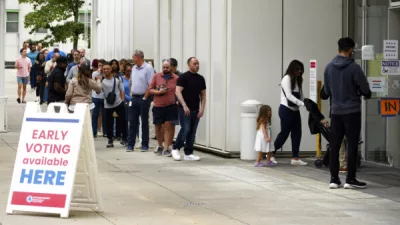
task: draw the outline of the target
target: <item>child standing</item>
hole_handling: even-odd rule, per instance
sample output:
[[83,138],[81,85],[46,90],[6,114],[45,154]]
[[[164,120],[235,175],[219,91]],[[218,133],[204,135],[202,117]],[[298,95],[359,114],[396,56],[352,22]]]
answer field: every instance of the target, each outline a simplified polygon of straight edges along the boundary
[[[271,124],[272,110],[270,106],[266,105],[262,105],[259,111],[259,115],[257,119],[257,131],[255,143],[255,149],[258,153],[257,159],[255,163],[255,167],[275,166],[276,165],[272,160],[271,162],[271,158],[273,154],[273,146],[271,138]],[[265,164],[260,162],[262,157],[264,153],[267,153],[266,163]]]

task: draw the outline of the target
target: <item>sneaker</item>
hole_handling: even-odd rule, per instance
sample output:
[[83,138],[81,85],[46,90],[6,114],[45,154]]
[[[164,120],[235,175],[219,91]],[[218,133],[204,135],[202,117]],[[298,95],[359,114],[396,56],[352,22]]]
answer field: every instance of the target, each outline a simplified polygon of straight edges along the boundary
[[306,166],[307,164],[307,163],[299,159],[297,160],[292,159],[291,161],[291,165],[293,165]]
[[184,156],[184,160],[189,161],[199,161],[201,158],[198,156],[196,156],[192,154],[190,155],[186,155]]
[[360,189],[364,189],[366,188],[366,184],[365,182],[361,182],[355,179],[351,180],[347,180],[344,186],[345,189],[356,189],[356,188]]
[[140,143],[136,143],[135,148],[136,149],[141,149],[141,144]]
[[114,147],[113,142],[113,140],[108,140],[108,143],[106,147],[109,148],[110,148]]
[[162,147],[157,147],[155,152],[154,153],[159,156],[161,156],[164,150],[164,148]]
[[330,184],[329,187],[331,189],[337,189],[341,186],[341,182],[339,178],[331,178]]
[[126,148],[126,152],[133,152],[134,151],[132,145],[128,145],[127,150]]
[[171,154],[171,150],[166,150],[162,152],[162,156],[171,157],[172,155]]
[[20,98],[17,98],[17,102],[20,103],[21,103],[21,102]]
[[273,161],[269,160],[271,161],[265,163],[265,165],[264,163],[265,167],[269,167],[276,166],[276,165]]
[[98,136],[102,136],[104,134],[102,132],[98,131],[97,134]]
[[271,161],[275,163],[276,164],[278,164],[278,162],[277,162],[275,157],[271,157],[270,160]]
[[146,146],[142,146],[141,148],[141,152],[146,152],[150,149]]
[[180,153],[179,150],[175,150],[173,149],[171,153],[174,160],[176,161],[180,161],[181,159]]
[[256,163],[255,163],[254,167],[265,167],[265,164],[260,162]]

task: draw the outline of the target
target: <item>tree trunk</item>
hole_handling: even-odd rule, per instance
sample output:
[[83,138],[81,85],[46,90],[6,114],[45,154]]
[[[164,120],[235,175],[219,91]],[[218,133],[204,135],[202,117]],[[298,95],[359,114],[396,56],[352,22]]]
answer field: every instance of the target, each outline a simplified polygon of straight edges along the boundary
[[[73,41],[73,49],[78,49],[79,34],[76,33],[78,32],[74,32],[75,36],[74,34]],[[77,23],[78,23],[79,9],[80,8],[78,8],[74,10],[74,22]]]

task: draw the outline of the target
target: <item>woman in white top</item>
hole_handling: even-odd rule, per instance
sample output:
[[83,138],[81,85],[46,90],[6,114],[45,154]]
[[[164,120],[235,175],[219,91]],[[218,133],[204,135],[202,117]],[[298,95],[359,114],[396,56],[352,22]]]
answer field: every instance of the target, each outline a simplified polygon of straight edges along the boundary
[[[289,134],[291,135],[292,147],[292,156],[291,165],[307,165],[307,163],[299,159],[299,150],[302,134],[301,116],[299,111],[299,107],[304,105],[303,101],[304,99],[302,88],[304,68],[304,64],[297,60],[293,60],[289,65],[285,74],[281,82],[281,100],[279,110],[279,115],[281,123],[281,132],[277,136],[274,143],[275,151],[281,149],[284,144],[289,136]],[[275,156],[270,159],[276,163]]]

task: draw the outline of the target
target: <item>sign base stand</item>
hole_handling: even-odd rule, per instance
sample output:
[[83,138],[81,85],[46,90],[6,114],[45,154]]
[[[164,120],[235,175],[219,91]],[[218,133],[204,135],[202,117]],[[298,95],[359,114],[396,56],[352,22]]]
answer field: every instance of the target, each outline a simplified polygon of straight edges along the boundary
[[37,103],[29,102],[26,106],[15,164],[6,213],[11,215],[15,212],[31,212],[57,214],[62,218],[68,218],[71,207],[75,210],[89,209],[99,212],[103,210],[99,188],[98,173],[94,141],[92,130],[90,110],[88,104],[76,104],[74,113],[69,113],[67,107],[64,103],[50,103],[47,112],[42,112]]

